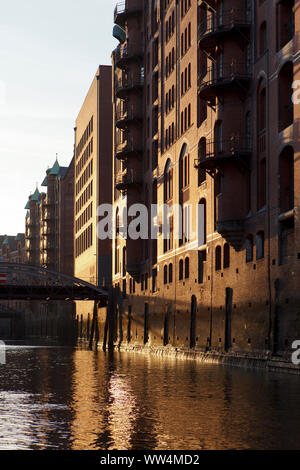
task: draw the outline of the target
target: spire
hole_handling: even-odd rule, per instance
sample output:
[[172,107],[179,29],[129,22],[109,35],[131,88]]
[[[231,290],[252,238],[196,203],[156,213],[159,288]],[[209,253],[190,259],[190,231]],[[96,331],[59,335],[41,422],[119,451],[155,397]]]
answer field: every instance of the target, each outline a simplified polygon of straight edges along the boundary
[[58,161],[58,154],[56,154],[56,160],[50,172],[50,176],[51,175],[57,176],[59,174],[60,168]]
[[40,198],[40,193],[38,189],[38,187],[37,187],[34,193],[31,197],[30,200],[33,201],[39,202]]

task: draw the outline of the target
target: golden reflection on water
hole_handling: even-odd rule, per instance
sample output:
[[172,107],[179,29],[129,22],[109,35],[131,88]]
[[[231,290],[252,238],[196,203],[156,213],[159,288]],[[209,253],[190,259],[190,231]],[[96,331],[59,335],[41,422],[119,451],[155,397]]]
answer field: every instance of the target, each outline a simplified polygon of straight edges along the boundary
[[112,355],[71,348],[34,348],[18,347],[8,352],[7,366],[0,368],[0,449],[53,449],[146,450],[247,449],[300,449],[300,443],[296,432],[300,416],[299,377],[287,375],[246,370],[145,355],[116,353]]

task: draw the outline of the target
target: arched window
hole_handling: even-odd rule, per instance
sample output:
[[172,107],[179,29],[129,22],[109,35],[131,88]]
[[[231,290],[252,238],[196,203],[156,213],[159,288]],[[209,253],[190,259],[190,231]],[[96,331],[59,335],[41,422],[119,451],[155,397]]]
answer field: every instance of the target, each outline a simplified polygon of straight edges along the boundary
[[167,284],[168,282],[168,269],[166,265],[164,267],[164,284]]
[[198,235],[199,239],[198,242],[199,246],[205,245],[207,240],[207,215],[206,200],[207,199],[203,198],[199,201],[199,220]]
[[264,258],[264,233],[263,231],[259,231],[256,236],[256,259],[258,260]]
[[206,156],[206,140],[204,137],[200,139],[198,146],[198,186],[200,186],[206,179],[206,170],[201,168],[200,163],[202,162],[201,161],[205,160]]
[[283,213],[288,211],[294,208],[294,151],[291,146],[287,146],[281,153],[279,159],[280,192],[279,196],[280,208],[280,212]]
[[184,187],[184,157],[186,153],[187,147],[187,146],[185,143],[182,147],[180,154],[179,161],[179,189],[181,192]]
[[264,21],[261,25],[259,31],[259,52],[260,56],[264,54],[267,49],[267,23]]
[[253,260],[253,236],[250,234],[249,234],[246,239],[246,263],[254,261]]
[[171,167],[171,161],[172,160],[168,159],[165,166],[164,177],[164,202],[166,202],[170,200],[173,196],[173,170]]
[[294,117],[294,112],[292,98],[293,89],[292,87],[294,78],[293,75],[293,62],[287,62],[281,69],[278,78],[278,131],[280,132],[287,127],[293,123]]
[[[184,144],[181,150],[179,160],[179,203],[181,212],[180,217],[181,215],[181,222],[182,224],[181,229],[181,233],[184,234],[186,224],[185,220],[185,216],[183,210],[184,197],[183,196],[186,189],[189,184],[189,169],[190,163],[189,165],[190,160],[189,156],[186,151],[187,151],[187,144]],[[184,237],[183,234],[179,242],[181,246],[184,242]]]
[[217,271],[221,270],[221,246],[217,246],[215,250],[215,270]]
[[266,130],[266,90],[261,81],[261,83],[258,89],[258,132],[260,133]]
[[222,121],[218,120],[215,124],[214,130],[215,152],[217,154],[221,153],[223,150],[223,130]]
[[186,257],[185,260],[185,279],[188,279],[189,277],[189,257]]
[[119,217],[119,208],[117,208],[116,213],[115,224],[116,222],[115,241],[114,239],[115,247],[115,274],[119,273],[119,272],[120,266],[119,268],[120,260],[120,249],[119,242],[120,244],[119,235],[120,222]]
[[183,261],[182,258],[179,262],[179,280],[183,280]]
[[123,257],[122,261],[123,269],[123,277],[127,276],[126,275],[126,265],[127,261],[126,256],[126,247],[123,247],[123,254],[122,259]]
[[172,283],[173,281],[173,264],[171,264],[173,263],[169,264],[169,283]]
[[227,242],[224,246],[223,251],[223,265],[224,269],[229,268],[230,266],[230,247],[228,243]]
[[251,150],[252,142],[252,130],[251,113],[249,110],[246,114],[245,119],[245,130],[246,150]]
[[263,158],[259,161],[258,170],[258,193],[257,208],[260,209],[264,207],[266,203],[266,198],[267,194],[266,193],[266,160],[267,159]]
[[294,0],[286,0],[277,2],[276,8],[277,24],[277,50],[279,50],[285,46],[293,37],[295,32],[294,7],[295,3]]

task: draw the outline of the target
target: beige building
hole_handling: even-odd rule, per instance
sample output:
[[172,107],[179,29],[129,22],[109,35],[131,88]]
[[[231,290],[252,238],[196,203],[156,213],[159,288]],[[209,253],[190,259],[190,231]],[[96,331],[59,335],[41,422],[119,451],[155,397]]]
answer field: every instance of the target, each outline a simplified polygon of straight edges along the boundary
[[[103,203],[111,203],[112,185],[112,172],[111,168],[112,154],[112,103],[111,66],[100,66],[98,69],[76,120],[75,135],[75,185],[74,230],[75,245],[74,254],[74,276],[96,285],[106,286],[111,283],[111,240],[102,241],[97,238],[97,207]],[[77,314],[85,316],[93,311],[93,302],[77,302]]]

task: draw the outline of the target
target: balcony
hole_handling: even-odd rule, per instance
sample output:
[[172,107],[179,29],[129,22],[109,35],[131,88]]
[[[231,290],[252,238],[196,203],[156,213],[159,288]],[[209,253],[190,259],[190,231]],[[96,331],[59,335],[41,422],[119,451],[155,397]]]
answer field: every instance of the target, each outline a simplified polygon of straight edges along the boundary
[[252,151],[252,142],[250,136],[233,135],[232,137],[226,140],[222,140],[218,141],[212,140],[206,142],[206,147],[201,158],[195,161],[195,167],[200,168],[212,173],[214,172],[216,168],[224,168],[228,163],[237,165],[244,169],[250,169],[250,162]]
[[134,5],[130,6],[128,5],[128,1],[121,2],[116,5],[114,12],[114,23],[122,27],[124,27],[127,20],[129,18],[133,16],[137,16],[141,15],[143,10],[142,7],[142,2],[138,1],[136,1]]
[[42,248],[42,251],[45,252],[52,251],[56,249],[56,248],[54,244],[46,244],[48,245],[44,245]]
[[141,114],[135,110],[132,106],[127,109],[125,109],[121,106],[117,108],[116,113],[116,126],[120,129],[126,129],[126,128],[129,124],[136,123],[141,124],[143,119]]
[[239,34],[243,39],[247,39],[251,25],[251,15],[248,10],[232,9],[223,13],[222,16],[215,13],[210,13],[205,20],[200,23],[198,30],[198,38],[201,49],[202,49],[211,54],[220,40],[224,38],[225,35],[230,36],[228,35]]
[[114,54],[114,60],[117,67],[121,69],[125,69],[129,64],[133,62],[142,63],[143,57],[143,53],[141,48],[133,47],[128,48],[126,44],[122,47],[119,46],[115,49]]
[[141,77],[134,79],[131,77],[126,77],[118,80],[115,85],[115,93],[117,98],[121,99],[125,99],[131,92],[136,91],[141,91],[143,87],[144,81],[142,77]]
[[233,60],[231,63],[217,64],[207,69],[207,75],[198,77],[198,90],[200,98],[211,103],[215,103],[215,98],[226,90],[231,90],[236,92],[240,92],[244,95],[246,93],[251,81],[250,65],[246,63],[237,63]]
[[47,212],[43,215],[42,221],[43,219],[43,222],[51,222],[55,221],[55,215],[51,213]]
[[43,204],[43,208],[47,209],[46,208],[55,206],[55,203],[54,202],[44,201]]
[[42,237],[44,237],[44,238],[53,236],[56,234],[52,231],[54,230],[45,230],[44,232],[43,230]]
[[133,168],[128,168],[123,171],[120,172],[116,175],[115,182],[116,189],[123,193],[126,193],[130,188],[139,187],[142,183],[142,176],[140,172]]
[[244,240],[244,219],[233,219],[231,220],[217,221],[216,225],[216,229],[219,234],[232,246],[239,252],[243,246]]
[[138,156],[142,154],[142,149],[136,142],[132,141],[128,141],[124,143],[117,143],[115,149],[115,155],[118,160],[122,160],[123,161],[132,156]]
[[26,235],[26,239],[31,240],[36,239],[37,237],[37,235],[35,233],[31,232],[30,232]]

